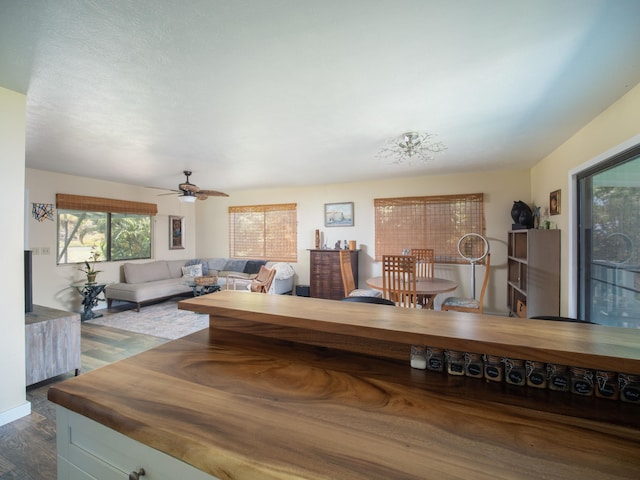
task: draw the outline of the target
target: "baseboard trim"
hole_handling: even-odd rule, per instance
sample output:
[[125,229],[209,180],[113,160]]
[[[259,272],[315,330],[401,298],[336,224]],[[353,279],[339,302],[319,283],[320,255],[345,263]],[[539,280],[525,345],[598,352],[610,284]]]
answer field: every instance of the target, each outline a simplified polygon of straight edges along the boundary
[[31,403],[27,401],[21,405],[0,413],[0,426],[5,425],[25,416],[29,415],[31,412]]

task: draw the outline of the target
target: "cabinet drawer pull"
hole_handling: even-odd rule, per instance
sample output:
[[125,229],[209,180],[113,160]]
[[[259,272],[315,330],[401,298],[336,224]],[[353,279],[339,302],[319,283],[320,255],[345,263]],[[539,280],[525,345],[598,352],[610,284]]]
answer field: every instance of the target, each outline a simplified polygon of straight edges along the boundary
[[129,480],[139,480],[140,477],[145,476],[145,472],[144,468],[140,468],[137,472],[131,472],[129,475]]

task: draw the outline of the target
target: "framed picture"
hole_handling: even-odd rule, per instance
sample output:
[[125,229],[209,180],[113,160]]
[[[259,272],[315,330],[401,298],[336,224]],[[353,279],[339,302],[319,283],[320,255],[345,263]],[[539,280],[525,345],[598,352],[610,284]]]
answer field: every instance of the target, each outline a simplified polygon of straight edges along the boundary
[[169,216],[169,249],[184,249],[184,218],[180,216]]
[[561,213],[561,190],[557,190],[550,193],[550,206],[549,211],[550,215],[556,215]]
[[325,204],[325,210],[324,214],[325,218],[325,227],[354,226],[354,202],[346,202],[344,203],[333,203]]

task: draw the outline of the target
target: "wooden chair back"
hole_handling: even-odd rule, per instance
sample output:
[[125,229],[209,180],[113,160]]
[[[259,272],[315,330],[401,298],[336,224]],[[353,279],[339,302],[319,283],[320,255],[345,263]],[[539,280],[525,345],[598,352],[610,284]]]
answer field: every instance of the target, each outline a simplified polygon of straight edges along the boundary
[[257,276],[252,281],[250,285],[250,290],[253,292],[268,293],[276,274],[276,268],[271,269],[261,266]]
[[434,272],[435,258],[434,249],[410,249],[410,255],[416,257],[416,273],[418,277],[429,278],[434,278]]
[[348,250],[340,250],[339,254],[339,258],[342,280],[344,291],[344,296],[348,297],[351,292],[356,289],[355,280],[353,274],[352,266],[351,261],[351,252]]
[[488,283],[490,266],[490,261],[491,255],[487,254],[486,258],[485,267],[485,274],[479,298],[478,297],[479,305],[479,313],[483,313],[483,301]]
[[382,260],[383,272],[383,297],[392,301],[398,306],[406,308],[417,308],[416,281],[416,264],[415,257],[408,255],[384,255]]
[[457,311],[462,312],[483,313],[483,302],[488,283],[490,267],[490,259],[491,255],[487,253],[485,267],[485,274],[479,298],[477,300],[473,299],[467,299],[455,297],[451,297],[452,302],[448,303],[450,299],[445,299],[441,306],[441,311]]

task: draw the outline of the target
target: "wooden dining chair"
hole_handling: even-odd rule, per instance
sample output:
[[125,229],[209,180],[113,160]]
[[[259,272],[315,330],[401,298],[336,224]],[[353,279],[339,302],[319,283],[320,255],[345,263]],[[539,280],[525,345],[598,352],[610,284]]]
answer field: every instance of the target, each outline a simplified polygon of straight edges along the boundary
[[424,249],[410,249],[410,255],[416,257],[416,273],[418,277],[433,278],[434,276],[434,272],[435,258],[434,249]]
[[[435,258],[434,249],[416,248],[414,249],[410,249],[410,255],[416,257],[416,274],[418,278],[434,278],[434,272]],[[436,295],[418,295],[417,301],[419,305],[426,309],[433,309],[433,302]]]
[[392,301],[399,307],[410,308],[418,308],[418,301],[416,293],[416,264],[415,257],[408,255],[383,255],[382,261],[383,273],[383,297]]
[[479,298],[449,297],[444,300],[441,306],[441,311],[451,311],[483,313],[483,301],[488,283],[490,266],[490,254],[486,255],[485,274]]
[[362,289],[356,287],[353,272],[351,260],[351,252],[348,250],[341,250],[339,253],[340,266],[345,298],[350,297],[382,297],[382,292],[372,289]]

